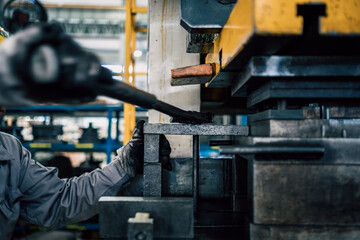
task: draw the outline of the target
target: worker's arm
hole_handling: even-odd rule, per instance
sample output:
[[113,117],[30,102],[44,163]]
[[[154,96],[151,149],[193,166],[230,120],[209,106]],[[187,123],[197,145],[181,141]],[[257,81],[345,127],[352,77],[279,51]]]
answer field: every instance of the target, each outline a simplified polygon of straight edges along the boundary
[[31,159],[29,151],[22,147],[21,158],[21,168],[19,185],[19,189],[22,194],[21,200],[21,217],[32,223],[47,227],[58,227],[67,224],[85,220],[97,213],[97,203],[100,197],[104,195],[116,195],[123,185],[129,181],[129,177],[121,167],[118,161],[114,161],[102,169],[98,169],[88,173],[86,173],[79,177],[75,177],[68,179],[59,179],[55,168],[50,169],[45,167]]
[[58,227],[67,224],[85,220],[97,213],[97,203],[100,197],[104,195],[116,195],[123,185],[129,181],[129,177],[120,166],[119,162],[115,161],[111,163],[102,169],[95,170],[90,173],[86,173],[79,177],[75,177],[68,179],[58,179],[57,172],[54,168],[50,170],[31,159],[30,153],[22,147],[21,178],[19,189],[23,195],[21,199],[21,216],[30,222],[39,225],[47,227]]
[[138,123],[134,131],[133,137],[128,144],[118,150],[119,156],[111,163],[102,169],[98,169],[80,176],[68,179],[61,179],[57,177],[57,172],[54,168],[50,169],[45,167],[31,159],[31,155],[29,151],[23,147],[19,141],[10,135],[3,135],[1,139],[2,144],[9,153],[13,155],[14,160],[11,161],[11,178],[13,178],[9,187],[9,196],[16,199],[10,199],[10,205],[14,202],[20,201],[20,215],[25,219],[32,223],[47,227],[58,227],[68,224],[85,220],[97,213],[97,203],[100,197],[106,195],[116,195],[121,188],[136,174],[140,172],[143,164],[143,137],[142,128],[144,121]]

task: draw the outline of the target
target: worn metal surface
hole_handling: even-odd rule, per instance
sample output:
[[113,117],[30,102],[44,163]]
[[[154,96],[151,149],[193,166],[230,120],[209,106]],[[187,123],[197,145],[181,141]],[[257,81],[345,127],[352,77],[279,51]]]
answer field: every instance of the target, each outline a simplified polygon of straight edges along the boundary
[[[227,164],[224,162],[231,161],[227,158],[214,159],[208,158],[199,158],[199,184],[198,189],[200,198],[222,198],[230,193],[226,181],[230,174],[230,170],[226,168]],[[178,196],[185,197],[192,196],[193,187],[192,183],[193,165],[193,159],[187,158],[178,158],[174,159],[171,159],[172,171],[163,171],[163,196]]]
[[351,138],[355,138],[360,136],[360,119],[306,119],[302,120],[267,120],[251,123],[251,136],[278,137],[299,137],[316,138],[323,137],[327,138],[334,137],[342,138],[346,137]]
[[350,107],[339,106],[335,107],[329,107],[324,110],[327,110],[328,112],[328,117],[331,118],[360,118],[360,107]]
[[250,223],[250,240],[276,240],[280,239],[299,240],[307,239],[316,240],[355,240],[359,239],[360,233],[360,227],[336,226],[291,226],[262,225],[254,224]]
[[304,117],[303,110],[299,109],[291,110],[280,110],[270,109],[248,116],[248,122],[251,123],[258,121],[264,120],[275,119],[300,120],[304,119]]
[[[266,224],[307,225],[339,225],[360,226],[360,164],[319,164],[307,163],[303,161],[263,162],[255,161],[250,163],[252,166],[251,178],[249,182],[252,195],[252,206],[250,214],[253,223]],[[338,152],[342,150],[337,148]]]
[[[247,86],[251,87],[258,86],[266,80],[270,78],[288,78],[289,84],[296,84],[291,79],[303,77],[310,77],[315,78],[324,77],[339,78],[339,82],[343,83],[345,77],[354,77],[360,75],[359,65],[360,63],[360,57],[354,56],[329,56],[325,57],[321,56],[257,56],[251,58],[245,67],[232,84],[232,96],[243,96],[247,94]],[[315,87],[319,88],[321,83],[323,83],[323,88],[330,88],[327,81],[318,82]],[[304,84],[301,86],[312,88]]]
[[181,15],[180,24],[190,33],[218,33],[222,29],[226,22],[230,13],[235,4],[225,4],[221,3],[217,0],[206,0],[208,1],[201,0],[197,1],[187,0],[181,0],[180,9],[181,7]]
[[[229,181],[230,175],[230,165],[231,158],[227,158],[199,158],[199,196],[201,198],[222,198],[228,196],[231,192]],[[162,196],[167,197],[171,196],[174,197],[191,197],[193,188],[192,184],[193,166],[193,158],[171,158],[170,162],[172,166],[172,171],[169,171],[163,168],[162,175]],[[143,180],[143,176],[138,176],[132,181],[133,182],[120,192],[120,196],[143,196],[143,191],[144,187]]]
[[128,221],[127,236],[127,240],[153,240],[153,227],[154,223],[152,218],[149,218],[150,213],[145,213],[137,212],[134,218],[129,218]]
[[144,167],[143,171],[144,171],[143,175],[144,177],[143,184],[144,188],[143,191],[143,195],[149,197],[149,196],[156,197],[161,197],[162,195],[162,164],[160,163],[144,163]]
[[193,224],[194,226],[193,211],[193,202],[191,198],[167,198],[145,197],[102,197],[99,201],[99,220],[100,236],[103,238],[122,238],[126,237],[127,220],[132,217],[138,212],[147,212],[154,220],[154,238],[192,238],[194,235]]
[[143,183],[143,196],[162,196],[162,165],[160,162],[159,154],[160,154],[159,146],[160,142],[160,135],[156,134],[144,134],[144,170],[143,174],[144,178]]
[[203,84],[210,80],[213,76],[215,73],[215,68],[214,64],[200,64],[202,65],[186,66],[188,67],[176,68],[171,70],[171,77],[172,75],[171,84],[172,86],[176,86],[194,84]]
[[144,134],[144,163],[149,163],[153,162],[154,163],[158,163],[159,161],[159,151],[160,135],[156,134]]
[[171,159],[172,171],[168,171],[164,170],[163,173],[163,190],[164,196],[190,197],[192,194],[193,164],[193,158],[174,158],[176,159]]
[[[321,147],[325,149],[323,157],[317,160],[309,160],[305,154],[299,153],[296,158],[285,160],[275,154],[270,159],[260,160],[256,156],[248,156],[235,159],[241,163],[247,162],[247,185],[241,185],[239,190],[247,193],[249,214],[252,223],[277,226],[281,228],[292,225],[297,232],[298,226],[301,231],[301,225],[311,225],[320,228],[327,226],[355,226],[360,227],[360,217],[359,213],[360,205],[360,149],[356,146],[360,144],[359,138],[319,138],[315,139],[299,138],[255,138],[250,137],[241,139],[238,144],[249,146],[271,146],[276,147],[281,146],[296,147],[305,145],[311,147]],[[307,234],[313,234],[311,229]],[[323,229],[325,235],[327,230]],[[333,230],[329,229],[328,234]],[[303,234],[307,233],[305,229]]]
[[247,136],[249,132],[248,126],[224,125],[215,125],[205,124],[201,125],[183,124],[154,124],[148,123],[150,124],[144,124],[144,134],[158,134],[181,135],[209,135],[213,136],[218,135],[230,135],[243,136]]

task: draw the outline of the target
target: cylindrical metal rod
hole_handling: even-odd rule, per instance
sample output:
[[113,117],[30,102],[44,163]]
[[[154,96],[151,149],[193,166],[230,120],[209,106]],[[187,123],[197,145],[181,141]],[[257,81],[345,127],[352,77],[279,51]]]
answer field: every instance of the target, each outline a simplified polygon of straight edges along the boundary
[[186,111],[166,103],[158,100],[154,95],[141,90],[121,82],[118,82],[115,84],[108,85],[104,84],[100,84],[97,86],[100,93],[123,101],[129,103],[148,109],[153,109],[161,112],[173,117],[174,118],[173,122],[206,123],[212,123],[212,115],[193,111]]
[[197,212],[198,199],[199,191],[199,135],[193,135],[193,182],[193,194],[194,208],[194,212]]

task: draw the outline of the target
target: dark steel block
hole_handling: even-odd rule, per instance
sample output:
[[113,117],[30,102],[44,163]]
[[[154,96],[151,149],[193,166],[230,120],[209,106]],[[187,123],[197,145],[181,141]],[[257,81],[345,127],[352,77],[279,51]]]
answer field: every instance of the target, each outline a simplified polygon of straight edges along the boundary
[[160,135],[156,134],[144,134],[144,163],[150,163],[148,162],[158,163],[159,161],[159,149]]
[[[299,79],[324,77],[333,79],[338,78],[338,82],[330,81],[321,81],[316,83],[318,87],[327,88],[331,88],[337,84],[341,86],[341,85],[347,77],[351,78],[360,75],[360,71],[358,68],[360,61],[360,57],[345,57],[335,56],[331,57],[309,56],[260,56],[256,57],[252,57],[244,69],[233,82],[232,87],[232,96],[245,96],[249,93],[248,90],[259,86],[269,79],[278,79],[280,78],[297,79],[296,81],[292,80],[287,80],[289,86],[293,84],[300,86],[302,81]],[[312,85],[302,83],[304,84],[302,88],[307,88]],[[298,94],[302,91],[298,90]]]
[[103,238],[123,238],[127,236],[127,223],[128,219],[134,216],[138,212],[146,212],[150,214],[150,217],[154,219],[154,238],[193,238],[194,234],[193,227],[194,223],[193,212],[193,200],[190,198],[167,198],[145,197],[102,197],[99,201],[99,220],[100,236]]
[[144,175],[144,180],[143,185],[144,183],[144,188],[143,192],[144,196],[148,196],[159,197],[162,195],[162,164],[160,163],[144,163],[144,172],[143,177]]
[[223,4],[216,0],[200,1],[185,0],[181,0],[180,9],[181,16],[180,23],[189,33],[219,33],[226,22],[234,6],[234,3],[228,4]]
[[200,159],[199,166],[199,196],[205,198],[220,198],[224,196],[226,191],[225,178],[228,173],[224,167],[224,160],[223,160]]
[[272,120],[276,119],[276,120],[280,119],[293,120],[300,120],[304,119],[304,117],[303,110],[299,109],[293,110],[279,110],[269,109],[271,110],[267,110],[248,116],[248,121],[250,124],[259,121],[267,120],[271,119]]
[[360,119],[328,119],[330,120],[322,119],[306,119],[302,120],[267,120],[259,121],[251,123],[251,136],[274,137],[289,137],[318,138],[324,137],[329,138],[341,138],[345,137],[352,138],[356,138],[360,136]]
[[[247,107],[253,107],[259,104],[272,99],[339,99],[360,99],[360,82],[355,82],[355,83],[343,81],[339,81],[338,85],[331,88],[325,86],[331,86],[331,83],[320,82],[320,83],[314,80],[303,83],[305,87],[299,86],[295,86],[301,84],[294,84],[292,88],[281,87],[275,86],[281,81],[274,80],[269,81],[271,82],[266,83],[248,95]],[[313,85],[323,85],[317,88]],[[292,84],[290,80],[288,84]]]
[[[230,171],[225,168],[225,161],[232,161],[229,159],[220,159],[200,158],[199,163],[199,197],[204,198],[222,198],[231,191],[224,188],[227,184],[223,181],[230,175]],[[176,196],[187,197],[192,196],[192,175],[193,159],[189,158],[175,158],[171,159],[172,171],[163,170],[163,196]]]
[[[226,179],[230,178],[230,169],[225,168],[231,160],[226,158],[222,159],[200,158],[199,165],[200,166],[199,173],[199,198],[223,198],[231,193],[231,189],[229,189],[230,184],[226,184]],[[172,167],[172,171],[164,170],[162,172],[162,196],[192,197],[192,174],[193,160],[190,158],[172,158],[170,160]],[[143,191],[144,187],[143,180],[143,176],[137,176],[132,182],[132,183],[122,190],[120,196],[143,196]]]
[[249,188],[250,192],[249,197],[249,201],[252,205],[250,215],[253,223],[260,224],[309,225],[335,225],[360,226],[360,164],[332,164],[308,163],[305,161],[290,161],[253,161],[249,162]]
[[355,240],[359,239],[360,233],[360,227],[334,226],[288,226],[284,225],[280,226],[272,225],[264,225],[250,224],[250,240],[280,240],[278,239],[287,240],[301,240],[305,239],[318,240]]

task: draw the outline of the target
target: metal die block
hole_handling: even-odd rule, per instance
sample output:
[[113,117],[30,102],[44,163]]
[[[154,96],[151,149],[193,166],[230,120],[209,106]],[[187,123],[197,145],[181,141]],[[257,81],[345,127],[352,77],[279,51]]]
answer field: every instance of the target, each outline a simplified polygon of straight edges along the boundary
[[[250,125],[255,122],[267,120],[292,120],[315,119],[320,119],[321,117],[320,111],[320,107],[303,107],[302,109],[280,110],[271,109],[267,110],[248,116],[248,121]],[[360,111],[355,108],[349,109],[342,108],[344,109],[338,108],[329,108],[329,114],[330,110],[337,119],[340,114],[343,119],[346,116],[346,118],[354,118]],[[351,116],[352,117],[347,117],[346,115]]]
[[[251,58],[243,70],[235,79],[232,85],[232,96],[246,96],[249,89],[253,89],[261,85],[269,78],[276,79],[287,78],[289,89],[293,85],[302,85],[302,89],[308,87],[312,84],[302,84],[299,80],[302,78],[317,78],[321,77],[334,78],[343,78],[336,83],[336,82],[327,81],[327,84],[322,84],[324,88],[332,88],[328,86],[336,84],[341,88],[344,78],[359,76],[360,72],[358,68],[360,61],[360,57],[346,57],[334,56],[330,57],[312,56],[257,56]],[[317,87],[322,83],[318,82]],[[297,78],[297,82],[293,81]]]
[[330,98],[333,99],[335,98],[340,99],[347,99],[360,98],[360,82],[346,82],[345,80],[337,82],[336,84],[331,84],[331,82],[323,82],[309,81],[299,82],[287,81],[271,80],[249,94],[247,105],[249,107],[253,107],[268,100],[273,99],[311,99],[315,98],[326,99]]
[[180,3],[181,13],[180,24],[190,33],[219,33],[226,22],[229,15],[235,4],[223,4],[216,0],[207,1],[203,1],[181,0]]
[[250,240],[276,240],[280,239],[287,240],[300,240],[304,239],[319,240],[355,240],[359,239],[360,233],[360,227],[333,226],[288,226],[284,225],[280,226],[272,225],[259,225],[250,223]]
[[260,224],[312,225],[335,225],[360,226],[360,164],[330,164],[291,160],[285,161],[262,161],[250,160],[249,165],[249,199],[252,205],[250,214],[253,223]]
[[341,138],[345,137],[350,138],[356,138],[360,136],[360,119],[331,119],[327,120],[323,119],[306,119],[302,120],[265,120],[251,123],[251,136],[278,137],[295,137],[318,138],[324,137],[329,138],[331,137],[336,138]]
[[128,220],[127,239],[130,240],[137,240],[142,239],[149,240],[153,240],[153,219],[149,218],[150,213],[141,213],[137,212],[134,218],[129,218]]
[[283,119],[290,120],[288,119],[295,120],[301,120],[305,118],[303,112],[304,111],[300,109],[292,110],[279,110],[269,109],[271,110],[266,110],[255,114],[250,116],[248,116],[248,122],[250,123],[254,123],[254,122],[272,119]]
[[193,238],[194,234],[193,227],[194,223],[193,212],[193,202],[192,198],[169,198],[147,197],[102,197],[99,201],[99,220],[100,236],[103,238],[125,238],[127,235],[127,231],[128,219],[134,217],[137,212],[145,212],[150,214],[150,216],[153,220],[153,238]]
[[[222,198],[232,190],[227,189],[226,179],[230,177],[230,169],[226,169],[227,161],[231,161],[231,159],[222,159],[200,158],[199,161],[199,198]],[[163,196],[169,196],[188,197],[192,195],[192,191],[193,185],[192,180],[193,170],[193,159],[189,158],[173,158],[170,160],[173,168],[172,171],[163,171],[162,180],[163,190],[162,192]]]
[[159,161],[159,149],[160,135],[156,134],[144,134],[144,163],[152,162],[154,163],[158,163]]
[[144,187],[144,196],[155,196],[160,197],[162,193],[162,164],[160,163],[144,163],[144,183],[143,181]]

